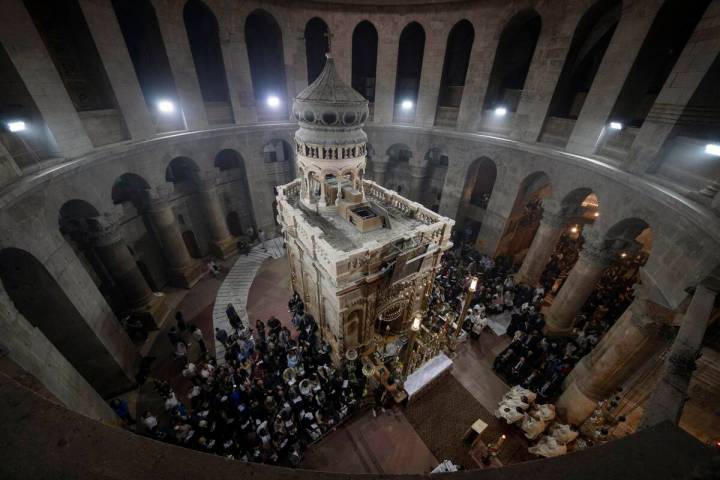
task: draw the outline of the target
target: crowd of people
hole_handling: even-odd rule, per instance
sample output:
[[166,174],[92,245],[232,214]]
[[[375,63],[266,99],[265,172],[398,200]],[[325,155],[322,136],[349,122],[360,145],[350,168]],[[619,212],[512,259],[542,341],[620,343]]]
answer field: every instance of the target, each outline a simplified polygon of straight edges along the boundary
[[[302,301],[296,293],[288,304],[292,317],[292,331],[274,317],[265,322],[257,320],[254,329],[245,328],[231,304],[226,311],[234,331],[230,333],[219,328],[215,329],[215,340],[225,345],[224,363],[220,364],[209,352],[201,331],[196,326],[187,324],[181,314],[176,316],[177,325],[171,328],[168,337],[172,345],[178,371],[190,384],[186,392],[175,391],[167,382],[153,379],[155,391],[162,396],[167,416],[146,410],[139,420],[148,435],[182,446],[241,460],[287,466],[298,466],[304,448],[338,425],[362,401],[365,385],[362,373],[348,367],[337,369],[332,365],[330,345],[318,339],[316,321],[305,310]],[[112,405],[124,420],[134,423],[123,401]],[[188,344],[197,343],[200,354],[196,361],[188,359]],[[170,419],[166,422],[159,420],[163,416]]]
[[581,236],[564,236],[547,267],[537,288],[515,283],[513,274],[517,268],[508,257],[493,258],[479,253],[468,244],[461,241],[443,257],[443,263],[430,296],[429,325],[435,332],[453,323],[446,320],[460,316],[471,276],[477,276],[478,283],[461,328],[470,338],[477,338],[487,326],[490,316],[505,312],[510,317],[506,332],[512,342],[494,359],[493,369],[510,385],[520,385],[536,393],[544,400],[555,397],[559,393],[564,379],[578,361],[592,349],[632,301],[638,270],[644,261],[641,255],[621,255],[614,264],[607,268],[595,289],[576,318],[574,331],[570,337],[560,338],[547,337],[543,332],[545,323],[541,310],[548,290],[553,290],[558,275],[572,267],[577,259],[578,251],[582,244]]

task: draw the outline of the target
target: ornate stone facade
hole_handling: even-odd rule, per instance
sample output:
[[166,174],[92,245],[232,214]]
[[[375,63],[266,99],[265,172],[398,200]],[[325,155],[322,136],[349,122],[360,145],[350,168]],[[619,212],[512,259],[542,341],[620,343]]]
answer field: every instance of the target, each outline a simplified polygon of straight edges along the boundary
[[363,179],[366,164],[367,138],[362,128],[368,112],[367,101],[351,88],[344,85],[337,74],[332,58],[328,57],[325,68],[316,81],[297,96],[293,110],[300,126],[295,135],[299,179],[278,188],[278,219],[285,237],[293,287],[302,297],[319,324],[322,339],[332,345],[336,360],[348,348],[361,349],[380,336],[398,338],[407,330],[415,313],[425,308],[425,294],[431,286],[443,252],[451,246],[450,235],[454,222],[371,182]]

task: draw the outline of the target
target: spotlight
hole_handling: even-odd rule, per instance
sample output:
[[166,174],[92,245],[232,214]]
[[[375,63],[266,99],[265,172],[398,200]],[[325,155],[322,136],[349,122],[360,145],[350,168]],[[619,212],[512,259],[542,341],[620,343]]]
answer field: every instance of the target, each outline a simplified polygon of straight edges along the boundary
[[157,108],[159,112],[166,114],[170,114],[174,112],[175,112],[175,103],[169,100],[159,100],[157,103]]
[[619,122],[610,122],[609,127],[614,130],[622,130],[623,126],[623,124]]
[[274,109],[278,108],[280,105],[280,98],[274,95],[269,95],[266,101],[266,102],[268,106]]
[[720,144],[707,144],[705,147],[705,152],[708,154],[715,156],[720,156]]
[[405,100],[401,102],[401,107],[402,109],[407,111],[412,109],[414,105],[414,103],[410,100]]
[[494,113],[496,116],[503,117],[507,114],[507,108],[505,107],[500,106],[495,108]]
[[11,121],[7,123],[7,128],[8,126],[9,131],[14,133],[26,130],[26,125],[24,121],[18,121],[20,120],[16,121]]

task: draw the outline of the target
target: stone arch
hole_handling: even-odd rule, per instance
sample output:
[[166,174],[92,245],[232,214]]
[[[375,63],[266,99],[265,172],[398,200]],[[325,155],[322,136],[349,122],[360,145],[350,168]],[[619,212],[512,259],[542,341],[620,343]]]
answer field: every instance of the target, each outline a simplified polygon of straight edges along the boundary
[[418,96],[423,63],[426,33],[420,23],[413,21],[404,27],[399,38],[394,101],[395,105],[394,121],[409,123],[414,121]]
[[540,16],[532,7],[516,13],[510,20],[502,31],[497,48],[483,105],[483,111],[503,107],[509,112],[516,111],[542,27],[542,21]]
[[612,109],[610,119],[623,124],[622,126],[641,127],[654,102],[664,85],[677,61],[711,0],[698,0],[691,2],[679,0],[666,0],[660,8],[645,39]]
[[542,200],[552,195],[552,186],[549,175],[543,171],[535,171],[526,176],[521,182],[511,211],[506,221],[506,227],[497,248],[497,254],[511,256],[515,262],[520,262],[532,242],[539,225],[542,214]]
[[463,94],[463,90],[469,65],[471,51],[474,41],[475,33],[472,23],[466,19],[462,19],[455,24],[448,34],[440,87],[435,124],[445,126],[455,126]]
[[456,217],[458,229],[463,232],[463,238],[467,241],[474,242],[482,225],[497,177],[497,167],[495,162],[487,157],[482,157],[473,161],[468,168]]
[[[288,110],[282,32],[278,23],[272,15],[265,10],[259,9],[250,13],[246,19],[244,31],[254,95],[260,120],[284,118]],[[278,108],[271,106],[269,101],[270,97],[277,97],[280,103]]]
[[372,106],[375,98],[375,89],[377,64],[378,32],[374,25],[369,20],[363,20],[354,27],[352,38],[352,75],[351,84],[352,88],[361,93],[368,101]]
[[165,99],[177,102],[177,96],[175,83],[160,30],[155,10],[150,0],[137,0],[130,2],[119,0],[113,0],[112,4],[141,89],[146,103],[153,111],[157,111],[157,101]]
[[574,32],[572,41],[550,103],[540,139],[542,141],[560,146],[565,146],[574,126],[573,120],[579,116],[586,96],[589,91],[620,18],[622,7],[622,0],[597,0],[581,18]]
[[645,220],[635,217],[630,217],[619,221],[606,230],[602,236],[605,248],[614,253],[641,254],[649,256],[652,246],[652,227]]
[[15,248],[5,248],[0,251],[0,279],[5,290],[16,308],[30,324],[39,330],[77,371],[101,396],[108,397],[118,393],[128,383],[119,370],[113,359],[56,279],[36,257],[23,249]]
[[419,201],[435,212],[438,212],[442,198],[443,189],[449,166],[449,157],[445,148],[439,147],[432,147],[426,153],[424,158],[426,165],[426,176],[422,186],[422,193],[419,197]]
[[[282,183],[287,183],[293,180],[296,176],[296,166],[294,150],[286,140],[275,138],[269,141],[263,146],[262,153],[263,159],[266,166],[266,171],[273,170],[276,178],[276,186]],[[271,168],[270,164],[275,164],[278,163],[282,165],[278,167]]]
[[325,55],[329,50],[329,29],[327,23],[319,17],[313,17],[305,24],[304,36],[306,52],[307,74],[308,84],[314,82],[321,72],[325,63]]
[[245,162],[242,156],[236,149],[226,148],[217,153],[214,160],[214,166],[220,171],[218,189],[218,194],[225,205],[226,213],[226,223],[231,233],[236,236],[243,235],[251,226],[255,229],[255,223],[252,197]]
[[213,124],[234,123],[223,56],[220,42],[218,21],[211,9],[201,0],[188,0],[183,9],[183,18],[201,94],[208,114],[208,123]]
[[410,190],[409,174],[410,162],[413,156],[411,149],[405,144],[401,143],[397,143],[390,146],[386,151],[388,162],[387,172],[384,183],[387,187],[397,191],[402,194],[406,194]]
[[128,202],[133,204],[139,211],[147,205],[149,191],[151,187],[147,181],[141,176],[134,173],[124,173],[114,181],[112,186],[111,197],[113,204],[122,204]]
[[170,161],[166,168],[165,175],[165,180],[176,185],[181,184],[189,184],[196,187],[199,180],[199,167],[195,161],[187,157],[177,157]]

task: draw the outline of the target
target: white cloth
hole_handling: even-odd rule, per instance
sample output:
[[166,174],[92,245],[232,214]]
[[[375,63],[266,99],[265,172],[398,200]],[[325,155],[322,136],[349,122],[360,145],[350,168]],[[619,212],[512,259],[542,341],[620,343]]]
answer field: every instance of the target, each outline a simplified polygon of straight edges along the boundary
[[516,410],[518,409],[505,406],[501,405],[494,413],[497,418],[501,418],[505,420],[507,424],[512,424],[522,419],[525,414],[521,411]]
[[559,443],[554,437],[546,435],[542,437],[538,443],[528,448],[528,451],[532,454],[548,458],[563,455],[568,452],[566,445]]
[[520,400],[525,397],[531,405],[537,397],[536,393],[519,385],[516,385],[509,390],[503,397],[503,401],[509,400],[511,399]]
[[529,414],[537,419],[548,423],[556,417],[555,406],[551,404],[547,404],[543,405],[534,405]]
[[579,432],[572,430],[570,426],[566,424],[554,423],[548,430],[548,434],[556,439],[559,443],[564,444],[570,443],[575,440],[579,436]]
[[533,440],[539,436],[547,427],[547,423],[541,420],[539,420],[530,415],[526,414],[523,419],[521,424],[521,428],[525,433],[526,438]]

